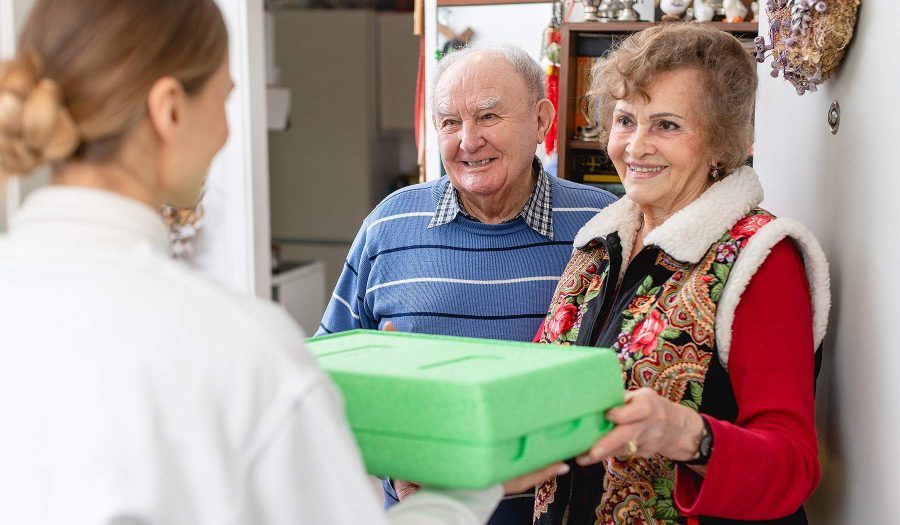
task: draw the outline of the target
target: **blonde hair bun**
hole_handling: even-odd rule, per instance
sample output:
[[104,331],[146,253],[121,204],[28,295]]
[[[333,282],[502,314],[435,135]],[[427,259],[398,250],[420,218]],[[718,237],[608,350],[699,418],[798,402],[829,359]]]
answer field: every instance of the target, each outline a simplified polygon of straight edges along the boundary
[[0,167],[6,174],[23,175],[46,163],[65,160],[75,151],[80,142],[78,129],[62,101],[62,93],[54,80],[41,78],[42,62],[34,51],[27,51],[14,59],[0,64]]

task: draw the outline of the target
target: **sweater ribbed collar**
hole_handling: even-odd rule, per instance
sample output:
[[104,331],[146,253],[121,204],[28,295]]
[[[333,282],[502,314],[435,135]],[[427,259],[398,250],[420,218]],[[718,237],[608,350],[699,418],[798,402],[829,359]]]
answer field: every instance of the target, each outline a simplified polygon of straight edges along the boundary
[[52,185],[39,189],[30,195],[11,220],[9,231],[10,239],[23,238],[51,243],[62,240],[98,244],[122,246],[145,244],[162,253],[168,253],[169,235],[168,229],[160,213],[148,206],[133,199],[108,191],[82,187]]
[[[537,181],[528,200],[519,213],[507,223],[520,218],[533,230],[543,236],[553,240],[552,200],[552,187],[549,175],[545,172],[539,159],[535,155],[532,165],[533,172],[537,174]],[[478,220],[465,212],[460,204],[457,191],[448,179],[444,182],[434,185],[432,190],[436,207],[434,216],[427,227],[431,228],[438,227],[453,221],[460,214],[472,220]]]

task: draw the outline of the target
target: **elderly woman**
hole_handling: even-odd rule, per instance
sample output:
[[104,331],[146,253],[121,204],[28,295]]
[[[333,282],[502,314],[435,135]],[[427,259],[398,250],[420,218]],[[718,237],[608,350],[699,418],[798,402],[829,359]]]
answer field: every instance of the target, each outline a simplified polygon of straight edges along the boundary
[[603,142],[625,187],[626,196],[597,215],[577,234],[574,253],[556,290],[538,339],[547,343],[611,347],[620,359],[627,403],[606,414],[618,426],[577,461],[572,473],[539,485],[535,507],[535,523],[647,524],[660,523],[807,523],[801,506],[819,481],[813,400],[818,348],[824,335],[830,299],[826,260],[814,237],[796,221],[778,218],[758,206],[764,195],[755,171],[745,165],[752,147],[756,72],[753,60],[732,35],[694,25],[675,24],[648,29],[630,37],[593,70],[593,95],[600,108]]

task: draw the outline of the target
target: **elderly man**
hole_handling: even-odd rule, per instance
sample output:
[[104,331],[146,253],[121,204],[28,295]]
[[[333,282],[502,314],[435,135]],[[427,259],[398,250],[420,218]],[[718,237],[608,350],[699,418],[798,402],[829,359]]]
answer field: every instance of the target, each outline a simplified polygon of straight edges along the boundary
[[[555,112],[545,94],[544,75],[538,64],[521,49],[506,46],[496,49],[470,48],[449,55],[439,62],[433,81],[434,117],[441,155],[448,177],[398,190],[381,202],[365,220],[355,240],[317,335],[359,328],[380,328],[390,320],[399,331],[530,341],[544,318],[548,303],[571,252],[574,235],[587,220],[615,199],[607,192],[548,176],[535,156],[536,147],[543,141]],[[531,523],[533,500],[528,494],[504,500],[490,523]],[[385,482],[386,506],[398,500],[394,487]]]

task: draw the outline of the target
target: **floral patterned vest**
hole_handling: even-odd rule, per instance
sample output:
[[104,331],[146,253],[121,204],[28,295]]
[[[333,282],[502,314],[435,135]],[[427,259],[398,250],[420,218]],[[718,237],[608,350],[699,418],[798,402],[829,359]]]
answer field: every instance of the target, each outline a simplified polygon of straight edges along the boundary
[[[616,233],[596,239],[583,248],[575,251],[557,287],[539,336],[541,342],[562,345],[574,344],[612,348],[619,357],[626,389],[651,388],[672,401],[700,411],[708,373],[716,355],[715,323],[717,304],[730,271],[750,237],[762,226],[774,219],[774,215],[755,207],[731,227],[696,264],[679,262],[655,246],[647,246],[635,256],[626,269],[622,269],[622,250]],[[673,503],[675,467],[671,460],[658,455],[650,458],[613,457],[605,460],[602,487],[594,480],[600,494],[591,504],[592,509],[581,509],[581,513],[603,524],[655,524],[686,523]],[[535,523],[558,522],[559,518],[543,517],[549,512],[556,516],[580,511],[568,507],[586,499],[573,497],[578,480],[573,477],[563,496],[555,478],[538,487],[535,503]]]

